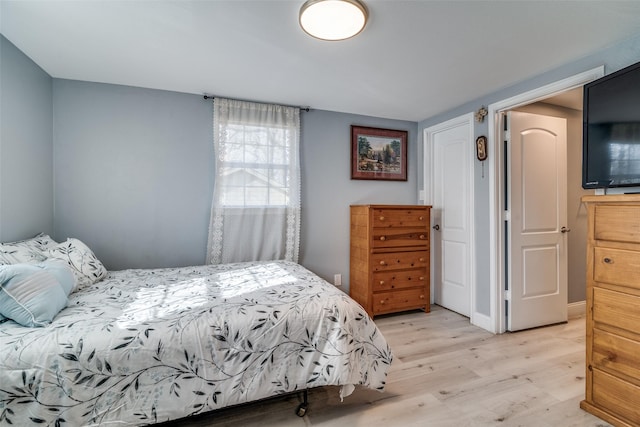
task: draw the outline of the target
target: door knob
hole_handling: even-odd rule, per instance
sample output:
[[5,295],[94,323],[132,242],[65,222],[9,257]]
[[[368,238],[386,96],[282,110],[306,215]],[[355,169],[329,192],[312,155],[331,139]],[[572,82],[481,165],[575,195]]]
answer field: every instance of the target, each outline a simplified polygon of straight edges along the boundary
[[437,231],[440,230],[440,226],[437,224],[432,227],[432,228]]
[[568,228],[563,226],[560,231],[562,232],[560,233],[566,233],[572,231]]

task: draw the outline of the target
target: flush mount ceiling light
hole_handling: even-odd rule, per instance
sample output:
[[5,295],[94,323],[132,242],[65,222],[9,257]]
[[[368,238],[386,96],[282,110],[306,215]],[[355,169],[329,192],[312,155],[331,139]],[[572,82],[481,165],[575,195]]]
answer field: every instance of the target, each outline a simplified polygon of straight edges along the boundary
[[366,24],[368,16],[368,11],[364,4],[358,0],[307,0],[300,9],[299,20],[300,24],[303,30],[313,37],[323,40],[335,41],[347,39],[356,35],[362,31]]

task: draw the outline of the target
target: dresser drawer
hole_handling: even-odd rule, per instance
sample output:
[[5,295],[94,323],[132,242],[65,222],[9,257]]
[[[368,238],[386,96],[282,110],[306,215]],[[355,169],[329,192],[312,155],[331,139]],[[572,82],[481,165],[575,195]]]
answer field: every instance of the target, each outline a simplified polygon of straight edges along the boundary
[[374,229],[372,235],[373,240],[372,245],[373,249],[384,248],[413,247],[423,247],[427,250],[429,243],[429,235],[425,229],[403,229],[384,228],[380,229]]
[[602,247],[594,247],[594,281],[608,283],[640,289],[640,252]]
[[419,209],[413,208],[401,209],[377,208],[372,211],[372,224],[374,228],[385,227],[383,228],[396,227],[408,227],[428,229],[429,225],[429,215],[427,209]]
[[632,425],[640,425],[640,406],[638,403],[638,396],[640,396],[640,387],[639,387],[594,368],[593,373],[593,403],[605,410],[625,419]]
[[597,287],[593,289],[593,319],[596,324],[600,323],[612,326],[638,334],[640,334],[640,297]]
[[421,268],[417,269],[381,272],[377,272],[373,274],[373,281],[372,286],[374,292],[404,289],[419,286],[425,286],[428,272],[426,268]]
[[598,329],[594,329],[593,334],[593,341],[592,354],[593,366],[597,368],[603,368],[624,374],[640,381],[640,342],[632,340],[604,331]]
[[426,288],[414,288],[416,289],[411,289],[379,293],[373,295],[373,310],[374,314],[379,314],[411,309],[423,308],[429,304],[429,297],[426,293]]
[[427,267],[429,260],[429,251],[414,251],[410,252],[396,252],[376,254],[371,255],[372,267],[373,272],[406,269],[410,269],[420,267]]
[[640,206],[609,205],[607,206],[595,206],[594,231],[594,238],[597,240],[640,243]]

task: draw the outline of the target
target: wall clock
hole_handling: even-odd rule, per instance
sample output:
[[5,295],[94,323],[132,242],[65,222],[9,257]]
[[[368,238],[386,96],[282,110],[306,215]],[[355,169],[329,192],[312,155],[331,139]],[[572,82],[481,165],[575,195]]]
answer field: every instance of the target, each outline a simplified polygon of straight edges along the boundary
[[483,161],[487,159],[487,138],[484,136],[479,136],[476,140],[476,145],[477,157],[479,161]]

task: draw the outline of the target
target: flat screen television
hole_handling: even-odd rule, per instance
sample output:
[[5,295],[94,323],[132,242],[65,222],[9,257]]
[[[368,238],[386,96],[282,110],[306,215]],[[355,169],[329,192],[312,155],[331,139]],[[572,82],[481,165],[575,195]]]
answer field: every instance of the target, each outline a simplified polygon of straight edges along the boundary
[[583,136],[583,156],[582,185],[584,189],[640,186],[640,62],[584,85]]

